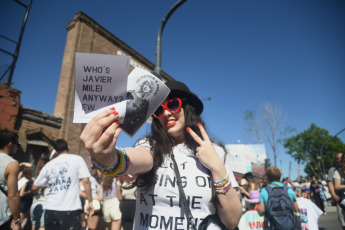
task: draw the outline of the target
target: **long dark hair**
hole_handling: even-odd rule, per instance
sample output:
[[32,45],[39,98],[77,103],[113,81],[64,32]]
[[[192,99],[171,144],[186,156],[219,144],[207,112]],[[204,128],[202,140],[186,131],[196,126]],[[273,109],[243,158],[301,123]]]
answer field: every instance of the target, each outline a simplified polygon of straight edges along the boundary
[[[153,118],[151,129],[151,135],[144,138],[148,141],[151,147],[151,151],[153,154],[153,167],[149,172],[145,174],[139,175],[135,183],[134,184],[145,191],[155,184],[157,177],[156,173],[159,167],[161,167],[163,162],[164,156],[171,153],[174,146],[178,144],[175,140],[162,126],[158,119]],[[185,125],[184,129],[185,135],[185,143],[189,149],[191,149],[194,154],[196,153],[196,149],[199,145],[186,130],[187,127],[190,127],[197,135],[201,137],[201,133],[197,124],[201,123],[206,129],[205,124],[201,116],[196,113],[195,107],[191,105],[187,99],[181,98],[183,102],[184,115],[185,119]],[[212,201],[213,203],[217,202],[218,203],[213,186],[212,187]],[[226,151],[223,145],[215,142],[217,144],[222,147],[226,153]],[[210,172],[211,178],[212,176]]]
[[[102,183],[103,191],[105,194],[111,194],[112,192],[113,187],[112,186],[114,181],[114,177],[110,176],[103,175],[102,179]],[[116,192],[115,190],[114,192]]]

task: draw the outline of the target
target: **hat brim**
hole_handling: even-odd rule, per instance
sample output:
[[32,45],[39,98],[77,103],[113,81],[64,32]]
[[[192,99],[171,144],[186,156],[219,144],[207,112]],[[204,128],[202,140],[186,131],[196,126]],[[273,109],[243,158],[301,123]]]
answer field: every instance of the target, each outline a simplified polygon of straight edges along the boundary
[[259,198],[255,199],[251,199],[245,198],[245,202],[250,203],[258,203],[259,202]]

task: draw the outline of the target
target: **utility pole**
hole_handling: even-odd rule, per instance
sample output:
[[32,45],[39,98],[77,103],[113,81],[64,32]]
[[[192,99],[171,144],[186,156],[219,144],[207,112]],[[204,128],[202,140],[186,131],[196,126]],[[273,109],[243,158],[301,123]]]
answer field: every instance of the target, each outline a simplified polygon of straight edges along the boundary
[[175,10],[179,7],[185,2],[188,0],[179,0],[169,11],[165,17],[163,18],[159,29],[158,32],[156,44],[155,63],[155,68],[152,73],[160,79],[162,79],[161,70],[161,36],[166,23]]

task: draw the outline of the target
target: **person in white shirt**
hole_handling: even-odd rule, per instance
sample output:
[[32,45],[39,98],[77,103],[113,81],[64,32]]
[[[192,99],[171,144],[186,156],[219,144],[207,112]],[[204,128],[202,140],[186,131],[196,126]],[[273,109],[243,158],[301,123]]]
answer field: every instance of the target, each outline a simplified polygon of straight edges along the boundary
[[66,141],[62,139],[59,139],[54,142],[54,148],[59,156],[50,161],[43,167],[35,181],[32,189],[33,191],[38,190],[39,187],[48,187],[48,191],[46,195],[45,212],[45,229],[81,229],[80,213],[82,209],[79,194],[79,181],[82,180],[89,203],[87,209],[88,215],[92,215],[94,211],[92,203],[92,198],[90,182],[89,178],[90,174],[85,162],[81,156],[72,154],[68,154],[68,146]]
[[106,228],[104,220],[103,222],[102,214],[101,205],[103,201],[102,197],[100,194],[100,184],[102,176],[102,174],[95,169],[91,169],[91,175],[90,179],[92,196],[93,199],[94,213],[92,216],[86,217],[86,210],[88,201],[87,200],[87,196],[83,185],[80,181],[80,195],[81,199],[86,200],[85,202],[84,209],[85,213],[82,215],[82,219],[84,218],[86,222],[87,229],[90,230],[102,230]]
[[[171,91],[166,99],[158,108],[153,115],[150,135],[138,141],[135,147],[122,149],[115,146],[121,131],[118,119],[119,115],[114,107],[95,116],[85,127],[80,138],[91,155],[92,164],[107,175],[117,176],[126,173],[138,175],[135,185],[137,185],[137,195],[135,219],[133,229],[198,229],[200,225],[210,229],[218,229],[224,224],[226,228],[233,229],[237,226],[242,214],[241,203],[237,193],[238,185],[229,164],[225,163],[226,152],[224,147],[210,139],[204,127],[205,123],[202,119],[203,103],[184,83],[176,81],[167,81],[166,85]],[[186,201],[181,200],[184,196]]]
[[304,230],[308,230],[319,229],[318,225],[318,221],[319,217],[323,214],[323,211],[315,204],[309,199],[307,199],[303,197],[299,197],[299,193],[295,192],[297,199],[296,199],[299,209],[299,210],[301,221],[301,229]]

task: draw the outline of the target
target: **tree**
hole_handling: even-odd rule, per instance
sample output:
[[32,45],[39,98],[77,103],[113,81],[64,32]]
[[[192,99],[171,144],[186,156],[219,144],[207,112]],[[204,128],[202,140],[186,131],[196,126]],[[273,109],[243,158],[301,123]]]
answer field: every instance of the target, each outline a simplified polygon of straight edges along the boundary
[[[345,145],[340,139],[336,137],[332,138],[332,137],[326,129],[320,128],[313,123],[308,129],[298,134],[287,139],[284,145],[285,148],[288,149],[287,154],[290,154],[299,163],[307,162],[305,169],[305,171],[310,178],[313,174],[323,179],[323,173],[321,160],[320,155],[320,149],[323,144],[327,141],[329,142],[324,146],[323,151],[322,159],[324,163],[326,171],[333,166],[336,153],[345,151]],[[328,139],[333,138],[330,140]]]
[[287,117],[282,111],[281,106],[273,106],[270,102],[266,102],[259,105],[259,115],[258,117],[255,111],[248,110],[244,112],[244,117],[248,127],[245,129],[254,141],[260,143],[263,141],[268,143],[271,148],[273,152],[274,158],[274,166],[277,166],[277,159],[279,148],[283,143],[286,136],[294,130],[290,127],[284,127]]

